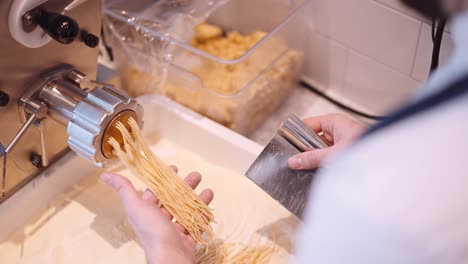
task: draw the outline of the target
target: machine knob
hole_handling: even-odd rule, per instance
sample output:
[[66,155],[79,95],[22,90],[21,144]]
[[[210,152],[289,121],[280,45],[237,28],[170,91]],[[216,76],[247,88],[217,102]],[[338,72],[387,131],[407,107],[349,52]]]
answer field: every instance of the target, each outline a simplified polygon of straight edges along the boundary
[[95,48],[99,43],[99,38],[96,36],[87,32],[82,32],[81,36],[82,40],[86,46],[90,47],[91,48]]
[[0,107],[4,107],[4,106],[8,105],[10,98],[8,94],[2,91],[0,91]]
[[74,19],[67,16],[56,13],[52,13],[42,10],[38,18],[38,23],[45,32],[51,37],[60,43],[65,44],[69,44],[74,41],[79,34],[80,30],[79,25]]

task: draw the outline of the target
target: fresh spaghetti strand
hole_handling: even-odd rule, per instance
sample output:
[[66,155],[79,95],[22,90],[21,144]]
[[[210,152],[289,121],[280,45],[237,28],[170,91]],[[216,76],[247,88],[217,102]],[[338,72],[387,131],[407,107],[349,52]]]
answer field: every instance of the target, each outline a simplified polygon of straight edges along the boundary
[[258,246],[254,246],[246,245],[240,248],[234,254],[229,256],[229,262],[227,263],[234,264],[245,264],[249,263],[264,264],[268,264],[272,256],[277,250],[276,246],[272,243],[268,243],[263,245]]
[[231,243],[215,242],[203,248],[198,249],[196,253],[196,264],[248,264],[252,263],[259,264],[268,264],[270,261],[272,256],[276,253],[277,249],[276,245],[272,241],[261,244],[247,244],[247,245]]
[[228,243],[218,240],[213,240],[214,235],[211,225],[214,220],[214,215],[212,211],[179,176],[154,154],[145,142],[138,125],[134,119],[130,118],[128,122],[130,129],[120,122],[115,126],[122,135],[123,142],[119,143],[114,137],[110,138],[108,142],[112,145],[114,152],[131,172],[142,180],[155,194],[159,199],[159,206],[164,206],[177,222],[181,224],[200,246],[196,252],[196,264],[268,264],[271,258],[277,250],[276,245],[270,241],[265,243],[253,240],[246,244]]
[[205,246],[209,244],[213,237],[213,231],[211,225],[214,220],[214,215],[212,211],[178,175],[163,162],[153,153],[145,142],[137,123],[132,117],[127,121],[131,129],[127,129],[121,122],[117,123],[116,127],[122,135],[123,141],[123,146],[114,138],[109,138],[109,143],[114,149],[115,153],[124,164],[128,168],[148,186],[155,194],[159,199],[161,205],[163,205],[179,224],[181,224],[194,239],[198,243]]

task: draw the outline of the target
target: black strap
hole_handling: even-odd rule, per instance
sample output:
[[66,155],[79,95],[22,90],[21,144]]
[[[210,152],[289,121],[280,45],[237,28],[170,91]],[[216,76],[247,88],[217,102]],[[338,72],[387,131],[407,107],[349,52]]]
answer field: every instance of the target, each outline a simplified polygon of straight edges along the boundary
[[415,103],[409,105],[391,115],[385,119],[381,122],[370,128],[362,137],[366,137],[376,132],[409,118],[443,104],[460,97],[461,96],[468,93],[468,76],[464,77],[464,78],[445,89],[419,101]]

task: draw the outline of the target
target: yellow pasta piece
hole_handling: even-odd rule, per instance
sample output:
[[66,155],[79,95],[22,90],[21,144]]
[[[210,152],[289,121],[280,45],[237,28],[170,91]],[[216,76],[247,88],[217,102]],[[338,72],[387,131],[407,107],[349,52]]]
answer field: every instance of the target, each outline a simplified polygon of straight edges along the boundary
[[262,31],[256,31],[247,35],[243,35],[236,31],[228,32],[226,36],[222,36],[222,30],[220,27],[206,23],[202,23],[195,28],[196,35],[194,39],[192,39],[192,46],[208,53],[221,59],[230,60],[236,59],[241,57],[250,49],[268,34]]
[[223,34],[223,30],[219,27],[211,24],[205,23],[201,23],[195,27],[195,35],[194,40],[201,42],[211,39],[219,37]]

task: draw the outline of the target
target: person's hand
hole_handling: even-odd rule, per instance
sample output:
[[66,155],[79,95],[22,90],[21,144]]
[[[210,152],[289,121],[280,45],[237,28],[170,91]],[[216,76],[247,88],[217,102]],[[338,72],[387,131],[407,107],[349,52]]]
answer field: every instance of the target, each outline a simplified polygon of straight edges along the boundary
[[[191,263],[195,263],[195,250],[196,242],[186,231],[180,224],[172,223],[172,217],[166,209],[158,207],[158,199],[148,188],[141,197],[127,178],[111,173],[105,173],[101,175],[101,180],[115,191],[120,196],[128,216],[129,221],[135,233],[145,252],[148,263],[175,263],[180,264]],[[194,172],[185,177],[185,182],[194,190],[201,180],[201,174]],[[200,199],[208,205],[213,199],[214,194],[209,188],[200,193]],[[176,172],[176,168],[172,167]]]
[[365,125],[346,116],[341,114],[333,114],[305,119],[304,122],[307,126],[317,133],[323,133],[322,137],[334,145],[328,148],[313,150],[295,155],[288,160],[288,165],[291,169],[300,170],[315,169],[319,167],[322,161],[332,154],[348,146],[368,128]]

